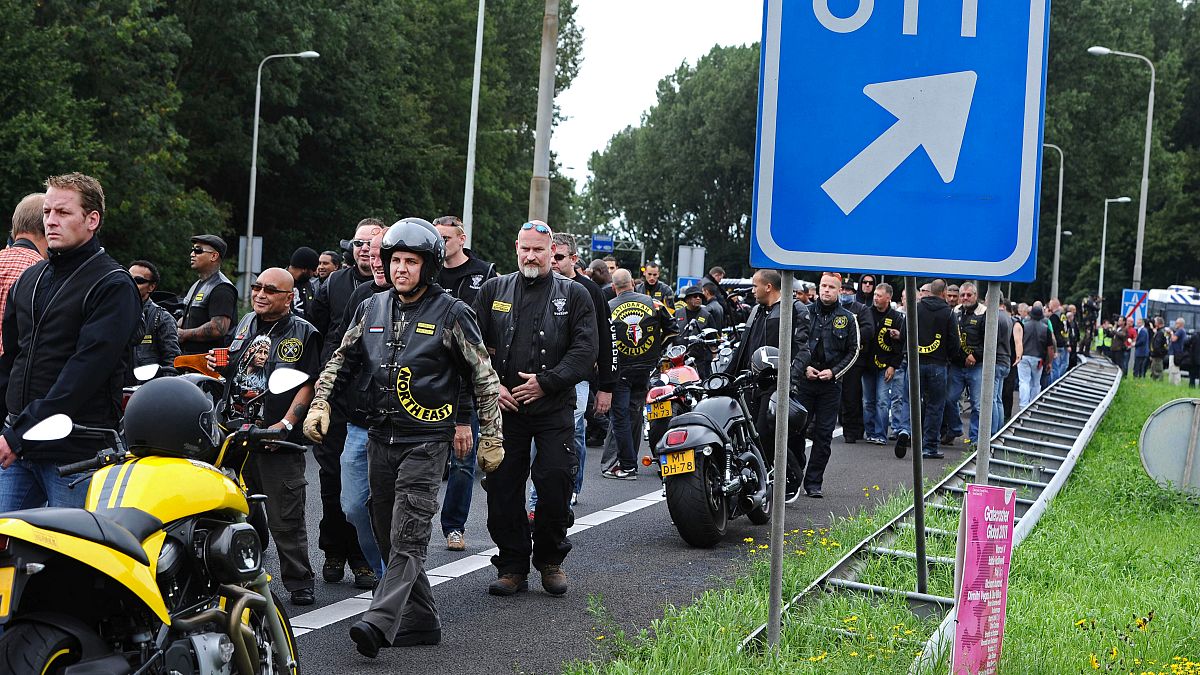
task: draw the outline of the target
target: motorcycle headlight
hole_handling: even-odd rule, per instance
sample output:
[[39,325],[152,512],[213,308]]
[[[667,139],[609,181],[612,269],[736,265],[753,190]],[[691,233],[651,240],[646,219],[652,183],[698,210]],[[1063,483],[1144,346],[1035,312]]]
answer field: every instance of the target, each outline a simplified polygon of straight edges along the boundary
[[253,526],[248,523],[233,523],[215,530],[209,536],[206,543],[204,560],[211,577],[220,583],[245,583],[256,579],[261,569],[261,558],[262,546],[257,532]]

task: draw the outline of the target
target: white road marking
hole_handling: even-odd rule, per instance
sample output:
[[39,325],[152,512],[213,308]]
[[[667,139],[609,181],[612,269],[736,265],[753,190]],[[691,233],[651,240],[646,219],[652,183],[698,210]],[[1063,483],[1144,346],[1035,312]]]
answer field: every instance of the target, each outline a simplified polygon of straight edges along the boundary
[[[357,616],[367,611],[372,596],[371,592],[366,592],[291,618],[294,634],[298,636]],[[575,519],[575,525],[568,530],[568,535],[572,535],[665,501],[660,489]],[[462,577],[491,565],[490,557],[500,551],[497,547],[489,549],[454,561],[426,571],[431,587]],[[842,430],[839,426],[833,433],[834,438],[842,436]],[[805,444],[811,448],[811,440]]]

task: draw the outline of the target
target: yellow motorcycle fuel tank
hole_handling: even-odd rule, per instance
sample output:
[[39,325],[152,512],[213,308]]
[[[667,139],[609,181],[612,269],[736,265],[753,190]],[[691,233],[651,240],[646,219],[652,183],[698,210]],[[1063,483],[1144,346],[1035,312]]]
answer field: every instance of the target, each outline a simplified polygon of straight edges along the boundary
[[151,456],[141,457],[97,471],[90,483],[86,505],[87,510],[124,507],[139,509],[166,523],[192,515],[213,511],[231,510],[244,514],[249,514],[248,502],[236,483],[211,465],[196,461],[171,457]]

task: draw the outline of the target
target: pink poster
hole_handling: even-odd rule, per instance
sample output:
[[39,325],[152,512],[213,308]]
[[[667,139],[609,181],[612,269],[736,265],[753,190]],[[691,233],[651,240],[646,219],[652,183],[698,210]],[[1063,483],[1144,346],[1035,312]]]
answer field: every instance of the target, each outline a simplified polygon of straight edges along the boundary
[[1005,621],[1006,602],[1016,505],[1014,489],[968,484],[959,529],[955,575],[957,614],[951,675],[983,675],[997,673]]

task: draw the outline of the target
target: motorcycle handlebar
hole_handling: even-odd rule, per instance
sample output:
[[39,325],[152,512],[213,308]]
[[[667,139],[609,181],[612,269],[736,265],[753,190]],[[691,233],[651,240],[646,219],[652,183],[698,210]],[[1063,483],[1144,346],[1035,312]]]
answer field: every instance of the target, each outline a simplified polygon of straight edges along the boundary
[[90,470],[97,469],[109,463],[105,461],[103,456],[99,456],[73,463],[62,465],[57,467],[57,474],[61,477],[84,472]]
[[287,429],[255,428],[251,428],[248,432],[248,440],[269,441],[281,441],[287,437],[288,433]]

